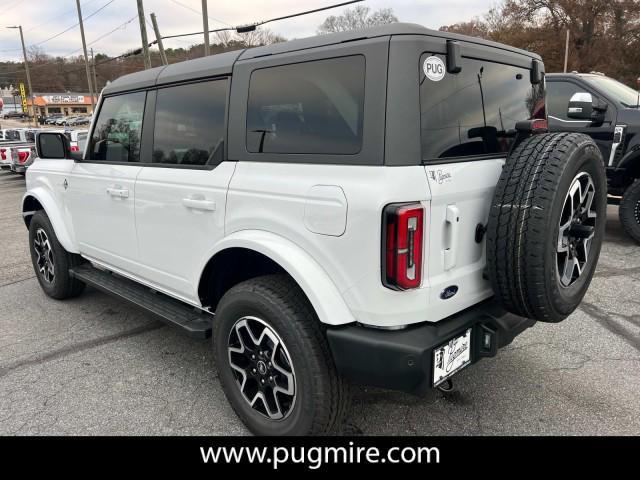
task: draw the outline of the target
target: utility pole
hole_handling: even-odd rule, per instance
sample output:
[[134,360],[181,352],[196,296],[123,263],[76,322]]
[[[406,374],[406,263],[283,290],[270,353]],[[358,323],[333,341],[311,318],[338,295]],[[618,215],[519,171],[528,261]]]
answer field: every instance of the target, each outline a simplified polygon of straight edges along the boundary
[[159,49],[162,62],[163,65],[168,65],[168,60],[164,48],[161,35],[159,29],[156,18],[155,13],[151,13],[150,15],[152,22],[156,39]]
[[93,48],[91,48],[91,60],[92,64],[93,82],[96,93],[96,96],[99,96],[99,91],[97,79],[96,66]]
[[568,62],[569,40],[570,34],[569,29],[567,29],[566,34],[565,50],[564,67],[564,73],[566,73],[567,72]]
[[[13,29],[19,29],[24,59],[25,68],[28,88],[29,89],[29,93],[28,97],[30,97],[32,101],[32,108],[35,117],[35,98],[33,93],[28,64],[27,54],[23,35],[22,26],[20,25],[18,26],[6,27]],[[15,99],[14,104],[15,106]],[[27,113],[28,116],[28,110]]]
[[87,80],[89,91],[91,98],[92,112],[95,112],[95,101],[94,90],[92,85],[90,69],[86,44],[82,15],[81,11],[80,0],[76,0],[79,22],[80,29],[86,70]]
[[141,36],[145,69],[151,68],[151,63],[148,44],[149,44],[147,36],[146,25],[143,4],[143,0],[137,0],[137,5]]
[[209,56],[210,54],[209,26],[208,25],[208,0],[202,0],[202,11],[203,19],[204,41],[204,56]]

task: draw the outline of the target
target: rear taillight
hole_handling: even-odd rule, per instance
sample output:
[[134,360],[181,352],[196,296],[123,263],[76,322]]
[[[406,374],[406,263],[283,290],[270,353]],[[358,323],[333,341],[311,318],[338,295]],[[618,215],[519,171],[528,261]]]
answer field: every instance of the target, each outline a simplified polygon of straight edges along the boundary
[[73,144],[70,148],[70,151],[75,152],[79,151],[79,147],[74,145]]
[[423,239],[424,209],[420,203],[403,203],[401,204],[390,204],[383,210],[383,251],[382,280],[384,285],[390,288],[403,290],[420,287],[422,277]]
[[7,160],[6,155],[6,149],[0,149],[0,159],[5,160]]
[[531,128],[533,133],[541,132],[546,133],[548,130],[548,123],[546,118],[539,118],[541,119],[536,119],[532,120]]
[[19,151],[18,154],[18,162],[21,164],[25,163],[27,160],[29,156],[29,152],[25,151]]

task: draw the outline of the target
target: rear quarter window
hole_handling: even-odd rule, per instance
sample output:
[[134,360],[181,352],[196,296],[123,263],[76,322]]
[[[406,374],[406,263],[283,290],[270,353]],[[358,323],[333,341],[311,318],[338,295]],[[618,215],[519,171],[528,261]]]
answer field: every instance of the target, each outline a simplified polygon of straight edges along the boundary
[[250,80],[246,137],[247,151],[255,153],[336,154],[357,154],[362,149],[364,104],[365,58],[361,55],[319,60],[260,69],[253,72]]
[[463,58],[462,69],[458,74],[445,73],[441,80],[433,80],[425,75],[423,67],[426,59],[431,56],[440,57],[446,66],[446,56],[424,53],[420,61],[420,111],[422,160],[429,162],[455,158],[479,158],[506,154],[514,141],[516,133],[515,126],[516,122],[533,118],[544,118],[545,112],[544,84],[531,85],[529,69],[477,59]]

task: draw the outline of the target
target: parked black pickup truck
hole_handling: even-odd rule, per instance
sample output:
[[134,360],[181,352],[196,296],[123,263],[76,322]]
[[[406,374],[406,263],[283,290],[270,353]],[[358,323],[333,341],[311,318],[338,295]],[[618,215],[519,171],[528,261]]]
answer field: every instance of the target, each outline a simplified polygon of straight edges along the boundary
[[620,204],[619,217],[625,229],[631,237],[640,243],[640,94],[631,88],[613,79],[600,74],[558,73],[546,75],[547,89],[547,105],[549,126],[552,131],[568,131],[589,134],[599,146],[606,166],[610,202]]

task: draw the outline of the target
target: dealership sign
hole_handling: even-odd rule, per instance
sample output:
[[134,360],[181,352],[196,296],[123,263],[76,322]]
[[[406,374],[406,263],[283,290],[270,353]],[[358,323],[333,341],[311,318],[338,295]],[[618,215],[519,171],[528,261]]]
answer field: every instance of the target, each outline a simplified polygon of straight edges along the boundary
[[80,103],[84,103],[84,96],[80,95],[52,95],[50,96],[43,96],[42,98],[48,103],[54,104],[69,103],[77,104]]
[[25,114],[28,110],[27,104],[27,100],[24,83],[20,83],[19,86],[20,93],[22,105],[22,109]]

